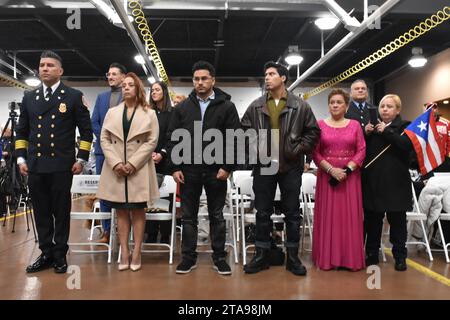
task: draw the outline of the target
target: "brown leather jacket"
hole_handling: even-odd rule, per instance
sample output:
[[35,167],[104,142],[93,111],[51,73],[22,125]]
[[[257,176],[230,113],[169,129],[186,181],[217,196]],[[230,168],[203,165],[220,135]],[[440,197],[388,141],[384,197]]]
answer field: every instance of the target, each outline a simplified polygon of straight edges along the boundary
[[[297,167],[303,170],[304,162],[304,155],[313,151],[320,137],[320,129],[313,113],[308,103],[288,91],[286,105],[280,114],[280,130],[279,153],[279,172],[285,172]],[[262,129],[270,130],[270,118],[268,109],[266,104],[267,96],[265,95],[252,102],[246,111],[241,121],[241,125],[244,131],[250,129],[254,129],[258,132]],[[261,148],[261,144],[254,143],[250,142],[250,148],[249,152],[257,152]]]

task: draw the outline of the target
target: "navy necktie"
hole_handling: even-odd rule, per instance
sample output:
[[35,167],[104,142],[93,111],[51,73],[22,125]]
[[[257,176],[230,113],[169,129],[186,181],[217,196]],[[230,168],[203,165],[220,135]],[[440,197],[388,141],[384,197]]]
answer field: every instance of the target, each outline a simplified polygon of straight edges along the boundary
[[361,112],[363,111],[363,107],[364,108],[362,103],[359,103],[358,107]]
[[52,92],[51,86],[50,88],[49,86],[46,90],[46,93],[45,98],[47,101],[51,98]]

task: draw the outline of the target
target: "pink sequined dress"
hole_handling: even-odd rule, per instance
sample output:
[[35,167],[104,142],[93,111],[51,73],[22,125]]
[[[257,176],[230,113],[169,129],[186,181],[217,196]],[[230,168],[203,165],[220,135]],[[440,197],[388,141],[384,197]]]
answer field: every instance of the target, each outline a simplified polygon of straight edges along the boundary
[[334,167],[344,168],[350,160],[357,164],[358,168],[350,174],[346,180],[333,187],[329,183],[330,175],[320,169],[318,171],[315,198],[312,257],[315,265],[321,269],[326,270],[342,267],[356,271],[365,267],[365,258],[363,240],[363,211],[360,168],[365,157],[365,141],[360,125],[357,121],[350,120],[346,127],[335,128],[328,125],[324,120],[319,120],[321,131],[320,141],[313,154],[313,159],[319,168],[321,160],[326,160]]

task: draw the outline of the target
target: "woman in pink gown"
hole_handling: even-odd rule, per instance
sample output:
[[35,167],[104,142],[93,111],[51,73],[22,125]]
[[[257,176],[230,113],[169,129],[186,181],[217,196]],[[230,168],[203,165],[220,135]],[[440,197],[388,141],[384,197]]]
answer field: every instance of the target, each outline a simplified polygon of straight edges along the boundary
[[349,94],[340,89],[335,89],[329,94],[328,99],[329,110],[331,117],[327,119],[319,121],[321,136],[318,144],[313,154],[313,159],[319,168],[317,176],[315,199],[312,255],[314,264],[322,270],[328,270],[341,267],[355,271],[365,267],[365,258],[363,240],[363,212],[360,168],[365,157],[365,141],[360,125],[357,121],[344,118],[349,102]]

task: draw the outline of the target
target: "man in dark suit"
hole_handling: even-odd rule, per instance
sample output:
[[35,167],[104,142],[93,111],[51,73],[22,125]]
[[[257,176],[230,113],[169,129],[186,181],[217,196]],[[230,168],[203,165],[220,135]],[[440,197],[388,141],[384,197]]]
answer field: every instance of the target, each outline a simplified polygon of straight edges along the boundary
[[345,118],[350,119],[356,120],[360,123],[364,133],[366,135],[370,133],[374,130],[374,126],[378,123],[371,123],[370,119],[370,109],[373,108],[376,115],[378,115],[377,108],[368,102],[367,103],[368,95],[368,90],[367,85],[365,81],[361,79],[356,79],[351,85],[351,91],[350,93],[351,99]]
[[[112,63],[109,67],[109,69],[106,75],[111,90],[100,93],[97,97],[92,116],[92,128],[96,138],[96,141],[94,145],[95,149],[96,170],[96,174],[101,174],[104,161],[104,155],[100,143],[100,135],[104,119],[109,108],[116,106],[122,101],[122,90],[121,85],[127,72],[126,68],[122,65],[118,63]],[[103,236],[98,242],[109,243],[110,225],[110,220],[102,220]],[[111,212],[111,206],[107,201],[101,200],[100,203],[100,210],[103,212]]]
[[[37,260],[26,268],[27,274],[43,270],[53,266],[56,273],[65,273],[67,269],[66,254],[68,250],[68,242],[70,227],[71,195],[72,174],[79,174],[88,158],[92,140],[92,131],[89,111],[83,102],[83,96],[81,92],[75,89],[65,86],[60,80],[63,73],[61,58],[55,52],[46,51],[40,56],[39,73],[43,85],[37,89],[25,93],[22,102],[18,124],[16,128],[16,141],[15,146],[19,168],[22,175],[28,175],[28,182],[35,216],[40,248],[42,253]],[[75,156],[75,130],[77,126],[81,139],[78,154]]]

